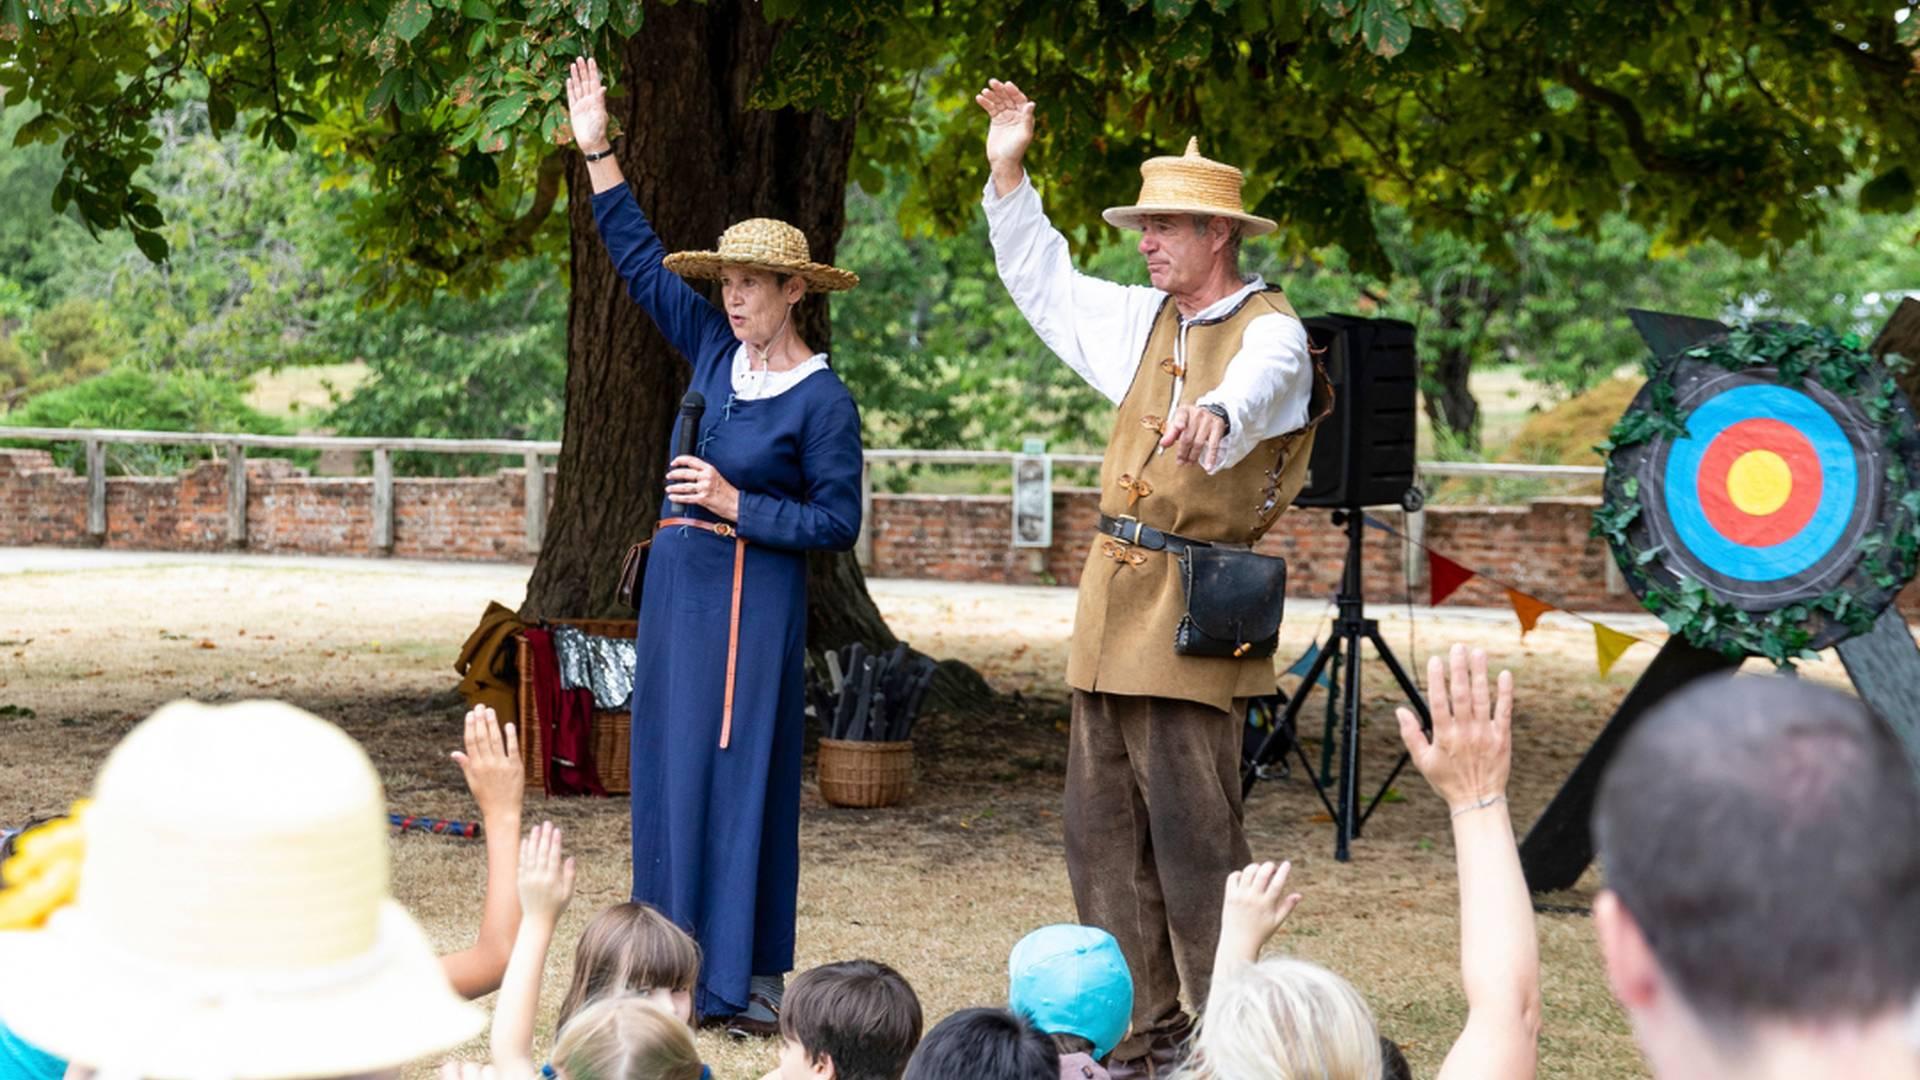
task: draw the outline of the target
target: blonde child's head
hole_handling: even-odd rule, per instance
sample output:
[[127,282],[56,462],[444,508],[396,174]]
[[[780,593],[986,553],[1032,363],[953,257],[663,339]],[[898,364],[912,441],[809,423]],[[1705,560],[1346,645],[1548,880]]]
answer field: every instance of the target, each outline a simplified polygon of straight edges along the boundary
[[621,995],[594,1000],[574,1014],[560,1030],[552,1054],[555,1071],[566,1080],[701,1080],[704,1071],[688,1026],[643,997]]
[[635,901],[613,905],[597,914],[584,930],[576,946],[572,978],[558,1014],[556,1025],[562,1027],[589,1003],[607,997],[624,995],[644,998],[688,1024],[692,1022],[692,994],[699,975],[700,955],[696,942],[655,908]]
[[1343,978],[1317,965],[1292,958],[1273,958],[1223,975],[1214,981],[1182,1080],[1379,1080],[1382,1070],[1380,1041],[1372,1014],[1356,989]]

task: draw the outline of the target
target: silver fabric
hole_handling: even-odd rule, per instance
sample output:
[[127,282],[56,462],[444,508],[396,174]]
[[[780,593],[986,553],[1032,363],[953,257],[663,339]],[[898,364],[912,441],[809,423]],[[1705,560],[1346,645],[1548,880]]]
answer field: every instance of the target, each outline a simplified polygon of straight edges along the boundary
[[597,709],[615,710],[627,708],[632,693],[636,651],[635,641],[589,635],[576,627],[561,625],[554,628],[552,637],[562,689],[590,689]]

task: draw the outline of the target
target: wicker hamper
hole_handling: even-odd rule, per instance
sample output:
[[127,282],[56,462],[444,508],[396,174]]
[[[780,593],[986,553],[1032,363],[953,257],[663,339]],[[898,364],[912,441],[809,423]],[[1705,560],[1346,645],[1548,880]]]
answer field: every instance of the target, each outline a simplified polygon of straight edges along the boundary
[[912,780],[912,742],[867,742],[820,738],[816,769],[821,797],[832,806],[870,808],[889,806],[899,802],[910,793]]
[[[592,715],[590,735],[594,764],[600,780],[608,795],[627,795],[631,787],[629,747],[631,723],[629,709],[595,710]],[[529,649],[524,637],[516,636],[516,656],[519,675],[518,702],[519,727],[518,741],[528,785],[545,791],[547,763],[543,745],[543,725],[538,714],[532,682]],[[557,619],[548,622],[576,627],[591,635],[630,639],[636,635],[636,624],[633,620]]]

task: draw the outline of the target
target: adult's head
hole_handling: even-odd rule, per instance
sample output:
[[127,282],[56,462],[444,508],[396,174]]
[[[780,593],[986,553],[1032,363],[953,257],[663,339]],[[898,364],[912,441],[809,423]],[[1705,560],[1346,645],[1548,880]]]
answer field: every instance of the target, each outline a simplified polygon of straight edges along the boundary
[[953,1013],[928,1032],[908,1064],[903,1080],[1058,1080],[1060,1056],[1050,1037],[1007,1009],[973,1008]]
[[1703,680],[1671,697],[1647,715],[1624,742],[1601,783],[1592,824],[1608,887],[1595,903],[1595,922],[1612,985],[1658,1075],[1697,1074],[1712,1063],[1761,1053],[1784,1033],[1811,1035],[1890,1022],[1897,1027],[1920,990],[1920,796],[1908,757],[1887,728],[1853,697],[1794,679],[1735,677]]
[[411,917],[390,898],[387,808],[379,779],[361,748],[337,728],[290,706],[265,701],[215,707],[183,702],[164,707],[128,734],[102,765],[86,814],[77,897],[38,930],[0,934],[0,1014],[22,1040],[81,1065],[130,1076],[222,1076],[258,1079],[376,1074],[450,1048],[478,1032],[485,1017],[455,995],[435,954]]
[[662,265],[688,279],[716,279],[721,282],[722,306],[737,339],[765,350],[792,330],[792,309],[808,291],[829,292],[847,290],[858,284],[858,276],[852,272],[812,261],[807,238],[798,228],[776,219],[757,218],[740,221],[723,232],[714,251],[678,252],[667,257]]
[[1243,173],[1236,167],[1202,157],[1195,137],[1181,157],[1154,157],[1141,166],[1142,187],[1135,205],[1109,208],[1102,215],[1112,225],[1141,232],[1139,247],[1154,287],[1179,297],[1207,291],[1208,287],[1222,282],[1239,285],[1238,261],[1241,239],[1271,232],[1277,223],[1246,212],[1242,205]]
[[1372,1014],[1358,991],[1343,978],[1315,964],[1292,958],[1271,958],[1215,978],[1187,1063],[1179,1075],[1185,1080],[1234,1080],[1245,1077],[1314,1077],[1323,1080],[1378,1080],[1382,1075],[1381,1042]]
[[795,978],[784,994],[779,1020],[782,1043],[779,1080],[802,1080],[831,1077],[835,1080],[898,1080],[921,1037],[923,1020],[920,1002],[906,979],[890,966],[869,960],[852,960],[814,967]]
[[656,908],[640,902],[620,902],[601,911],[587,924],[576,945],[572,978],[554,1023],[562,1028],[573,1015],[594,1000],[623,995],[645,998],[686,1023],[692,1021],[692,991],[699,978],[700,952],[697,943]]

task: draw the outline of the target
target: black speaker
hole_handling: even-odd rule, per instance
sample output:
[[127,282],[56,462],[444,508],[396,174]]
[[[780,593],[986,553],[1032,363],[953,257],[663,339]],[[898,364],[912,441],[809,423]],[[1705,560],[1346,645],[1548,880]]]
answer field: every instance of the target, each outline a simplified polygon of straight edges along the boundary
[[1334,393],[1333,410],[1317,431],[1309,463],[1309,477],[1293,504],[1308,507],[1353,508],[1380,505],[1405,505],[1420,498],[1414,487],[1418,372],[1414,325],[1400,320],[1334,314],[1304,318],[1312,349],[1328,374]]

